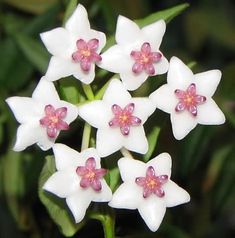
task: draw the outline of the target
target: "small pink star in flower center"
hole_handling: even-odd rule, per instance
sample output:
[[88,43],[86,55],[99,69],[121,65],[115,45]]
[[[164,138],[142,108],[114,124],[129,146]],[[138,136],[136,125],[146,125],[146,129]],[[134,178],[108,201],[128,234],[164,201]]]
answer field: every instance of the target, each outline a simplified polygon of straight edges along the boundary
[[146,42],[141,46],[141,50],[139,51],[133,51],[130,53],[131,57],[135,60],[135,62],[132,67],[132,71],[137,74],[141,73],[144,69],[148,75],[154,75],[155,73],[155,69],[153,64],[161,60],[162,54],[158,52],[153,52],[152,53],[150,44],[147,42]]
[[92,157],[91,157],[86,160],[85,166],[78,166],[76,170],[77,176],[78,174],[81,178],[80,185],[82,188],[92,187],[95,191],[99,192],[102,188],[102,186],[100,181],[107,172],[107,170],[102,168],[100,169],[96,169],[96,163],[94,158]]
[[88,72],[89,71],[91,67],[91,63],[101,61],[102,59],[100,55],[96,53],[97,48],[98,50],[99,44],[99,40],[97,39],[92,39],[87,42],[82,39],[78,39],[76,43],[77,49],[72,55],[72,57],[73,61],[77,63],[79,62],[82,70],[86,72]]
[[116,104],[112,105],[112,111],[114,114],[114,118],[109,122],[109,126],[112,127],[120,127],[120,129],[121,133],[125,136],[129,135],[130,130],[130,126],[136,126],[140,125],[141,121],[141,119],[137,117],[132,115],[135,107],[134,103],[130,103],[123,109],[118,105]]
[[137,185],[143,187],[143,197],[146,198],[150,196],[152,194],[154,194],[159,197],[163,197],[165,195],[162,185],[166,183],[168,179],[168,176],[166,175],[155,176],[155,171],[153,167],[151,166],[150,165],[147,169],[146,173],[146,177],[137,177],[135,181]]
[[69,129],[69,125],[65,122],[62,120],[66,117],[67,113],[67,108],[65,107],[63,107],[56,109],[51,105],[49,104],[50,105],[46,105],[44,109],[45,115],[43,118],[39,120],[40,124],[43,126],[47,128],[47,133],[48,137],[53,138],[55,138],[57,135],[58,131],[63,130],[67,130]]
[[196,86],[193,82],[192,84],[190,84],[186,91],[185,91],[178,89],[175,90],[175,94],[179,101],[175,108],[176,113],[177,112],[184,111],[185,109],[189,111],[193,116],[196,116],[197,114],[197,105],[203,104],[206,100],[206,98],[205,96],[197,95],[196,92]]

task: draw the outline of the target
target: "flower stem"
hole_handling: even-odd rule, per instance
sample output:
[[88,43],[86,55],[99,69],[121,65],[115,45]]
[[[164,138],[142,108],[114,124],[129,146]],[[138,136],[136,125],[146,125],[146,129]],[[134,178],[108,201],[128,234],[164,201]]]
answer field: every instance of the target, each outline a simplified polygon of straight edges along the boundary
[[122,147],[121,150],[120,150],[123,156],[126,157],[133,159],[135,158],[132,156],[132,155],[126,148]]
[[92,213],[90,213],[90,218],[98,220],[102,223],[104,233],[104,237],[107,238],[115,238],[115,215],[114,210],[109,208],[110,209],[105,209],[105,210],[104,214]]
[[83,135],[82,140],[81,151],[88,148],[89,146],[90,137],[91,131],[91,126],[87,123],[84,124]]
[[88,100],[92,101],[96,98],[95,97],[92,90],[91,86],[86,84],[82,84],[83,90]]

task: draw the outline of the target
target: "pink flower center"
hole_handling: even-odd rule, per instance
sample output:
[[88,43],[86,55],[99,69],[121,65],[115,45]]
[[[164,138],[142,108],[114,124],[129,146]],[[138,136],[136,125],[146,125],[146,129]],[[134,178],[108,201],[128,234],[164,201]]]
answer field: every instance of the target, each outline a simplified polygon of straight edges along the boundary
[[56,109],[51,105],[49,104],[50,105],[46,105],[44,109],[45,115],[42,119],[39,120],[40,124],[47,129],[47,133],[48,137],[53,138],[55,138],[60,130],[67,130],[69,129],[69,125],[65,122],[62,120],[66,117],[67,113],[67,108],[65,107],[63,107]]
[[146,42],[141,46],[141,50],[139,51],[132,51],[130,55],[135,61],[135,62],[132,67],[132,71],[136,74],[140,74],[144,69],[145,71],[148,75],[154,75],[155,73],[155,69],[153,64],[161,60],[162,54],[158,52],[153,52],[152,53],[150,44],[147,42]]
[[165,195],[162,185],[166,183],[168,179],[168,176],[166,175],[155,176],[155,171],[153,167],[151,166],[150,165],[147,169],[146,173],[146,177],[137,177],[135,181],[137,185],[143,187],[143,197],[146,198],[150,196],[152,194],[154,194],[159,197],[163,197]]
[[86,72],[89,72],[92,63],[101,61],[102,59],[100,55],[96,53],[97,50],[99,46],[99,40],[97,39],[92,39],[87,42],[82,39],[78,39],[76,43],[77,49],[72,55],[72,57],[73,61],[77,63],[79,62],[80,64],[81,69]]
[[130,130],[130,126],[137,126],[141,124],[141,119],[137,117],[132,115],[135,107],[134,103],[130,103],[122,109],[119,105],[116,104],[112,105],[112,111],[114,115],[114,118],[109,122],[109,126],[112,127],[120,127],[120,129],[121,133],[125,136],[129,135]]
[[96,162],[94,158],[92,157],[91,157],[86,160],[85,166],[78,166],[76,170],[77,176],[78,174],[81,178],[80,182],[80,186],[85,189],[86,188],[90,187],[94,190],[98,192],[99,191],[102,189],[101,181],[100,181],[107,172],[107,170],[100,168],[101,169],[96,169]]
[[194,116],[198,115],[197,114],[197,105],[203,104],[206,100],[206,98],[205,96],[197,95],[196,92],[196,86],[193,82],[192,84],[190,84],[186,91],[185,91],[178,89],[175,90],[175,94],[179,101],[175,108],[176,113],[177,112],[180,112],[186,110],[187,110]]

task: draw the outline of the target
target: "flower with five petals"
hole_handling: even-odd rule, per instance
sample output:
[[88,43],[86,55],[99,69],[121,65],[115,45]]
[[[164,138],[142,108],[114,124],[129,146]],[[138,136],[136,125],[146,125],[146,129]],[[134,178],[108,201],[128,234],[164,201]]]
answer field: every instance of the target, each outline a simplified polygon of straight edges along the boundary
[[124,147],[129,150],[144,154],[148,151],[148,142],[145,135],[143,125],[147,119],[154,111],[154,105],[149,98],[132,98],[119,79],[113,79],[110,83],[103,97],[103,100],[96,100],[79,106],[79,116],[81,117],[94,127],[98,128],[97,132],[96,143],[97,150],[100,156],[103,157],[107,156]]
[[120,172],[123,182],[114,193],[112,199],[109,203],[109,206],[122,209],[137,209],[151,231],[156,231],[160,225],[162,221],[167,207],[173,207],[184,203],[189,202],[190,198],[189,194],[170,179],[171,173],[171,159],[170,155],[166,153],[163,153],[146,163],[125,157],[121,158],[118,162]]
[[168,61],[159,50],[163,35],[164,35],[166,26],[165,22],[161,20],[146,26],[141,29],[139,27],[136,23],[123,16],[119,16],[118,18],[115,38],[117,43],[117,44],[111,47],[105,52],[101,55],[102,61],[98,63],[100,67],[115,73],[119,73],[121,79],[128,90],[134,90],[141,86],[144,82],[149,76],[157,75],[166,73],[168,69]]
[[106,37],[104,33],[91,29],[86,10],[80,3],[72,15],[65,24],[65,28],[59,27],[44,33],[40,35],[43,42],[47,49],[52,55],[46,74],[47,78],[52,81],[65,77],[72,75],[81,81],[86,84],[90,84],[94,80],[95,74],[95,63],[100,62],[102,59],[99,54],[101,50],[104,46],[106,42]]
[[79,153],[65,145],[61,144],[56,144],[53,146],[53,150],[55,157],[56,168],[57,170],[46,182],[42,188],[50,192],[61,198],[66,198],[66,202],[73,215],[77,224],[84,218],[87,209],[92,201],[97,202],[107,202],[111,200],[112,194],[111,190],[108,186],[106,182],[103,177],[107,171],[101,168],[99,156],[94,148],[89,148]]
[[179,59],[176,57],[171,57],[167,80],[167,84],[163,85],[150,95],[150,99],[155,103],[156,107],[170,114],[170,116],[174,137],[179,140],[184,138],[191,130],[195,128],[197,124],[214,125],[222,124],[226,121],[223,113],[219,108],[211,97],[212,97],[221,79],[221,72],[218,70],[212,70],[200,73],[194,75],[190,69]]
[[46,150],[50,149],[53,145],[61,129],[62,130],[69,130],[69,124],[76,119],[78,115],[78,111],[76,106],[67,102],[60,100],[57,92],[52,82],[47,81],[45,78],[42,78],[38,84],[32,95],[32,98],[26,97],[19,97],[17,96],[6,99],[6,101],[10,107],[14,114],[17,121],[21,124],[17,131],[16,142],[14,148],[15,151],[21,151],[32,144],[37,143],[42,150]]

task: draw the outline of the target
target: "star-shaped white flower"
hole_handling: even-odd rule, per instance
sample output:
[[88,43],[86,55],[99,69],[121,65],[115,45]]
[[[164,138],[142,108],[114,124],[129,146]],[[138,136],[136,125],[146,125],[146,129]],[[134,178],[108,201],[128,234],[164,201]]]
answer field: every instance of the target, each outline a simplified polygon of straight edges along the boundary
[[200,73],[194,75],[190,69],[179,59],[176,57],[171,57],[167,80],[167,84],[162,86],[150,95],[150,99],[155,103],[156,107],[170,114],[170,116],[174,137],[179,140],[184,138],[191,130],[195,128],[197,124],[214,125],[222,124],[226,121],[223,113],[211,97],[212,97],[221,79],[221,72],[218,70],[212,70]]
[[66,198],[66,202],[73,215],[77,224],[84,218],[87,209],[91,201],[98,202],[106,202],[110,201],[112,197],[112,193],[105,180],[103,177],[107,171],[101,168],[99,156],[94,148],[89,148],[79,153],[65,145],[61,144],[55,144],[53,147],[53,151],[55,156],[55,160],[57,172],[54,173],[47,181],[42,188],[56,195],[61,198]]
[[168,61],[159,50],[162,39],[165,32],[166,26],[165,22],[161,20],[146,26],[141,29],[139,27],[136,23],[125,17],[119,16],[118,18],[115,37],[117,44],[111,47],[105,52],[100,56],[102,56],[102,60],[99,64],[100,67],[115,73],[119,73],[122,80],[125,86],[129,90],[134,90],[141,86],[144,82],[149,76],[157,75],[166,73],[168,69]]
[[46,74],[47,78],[52,81],[65,77],[72,75],[84,83],[87,84],[91,83],[94,79],[95,75],[95,63],[101,61],[101,57],[99,54],[101,50],[104,46],[106,42],[106,37],[104,33],[91,29],[86,10],[81,4],[79,4],[73,14],[68,20],[65,25],[65,28],[59,27],[47,32],[40,34],[41,38],[48,51],[53,55],[51,58]]
[[21,125],[18,127],[15,145],[13,149],[16,151],[21,151],[32,144],[37,143],[42,150],[46,150],[50,149],[53,145],[61,129],[62,130],[69,130],[69,124],[76,119],[78,115],[78,111],[76,106],[61,100],[60,99],[56,90],[52,82],[47,81],[46,79],[42,78],[35,89],[32,95],[32,98],[26,97],[20,97],[16,96],[5,99],[10,107],[16,119]]
[[79,115],[91,125],[96,128],[98,128],[97,132],[96,143],[97,150],[100,156],[103,157],[107,156],[124,147],[129,150],[144,154],[148,151],[148,142],[145,135],[143,125],[147,119],[154,111],[154,105],[149,98],[132,98],[119,79],[113,79],[110,83],[103,97],[103,100],[96,100],[85,104],[79,107]]
[[112,200],[108,203],[111,207],[123,209],[137,209],[151,231],[156,231],[159,227],[163,219],[167,207],[173,207],[190,201],[190,196],[186,191],[170,180],[171,172],[171,159],[170,155],[166,153],[163,153],[146,163],[144,162],[124,157],[119,160],[118,164],[123,182],[114,193]]

